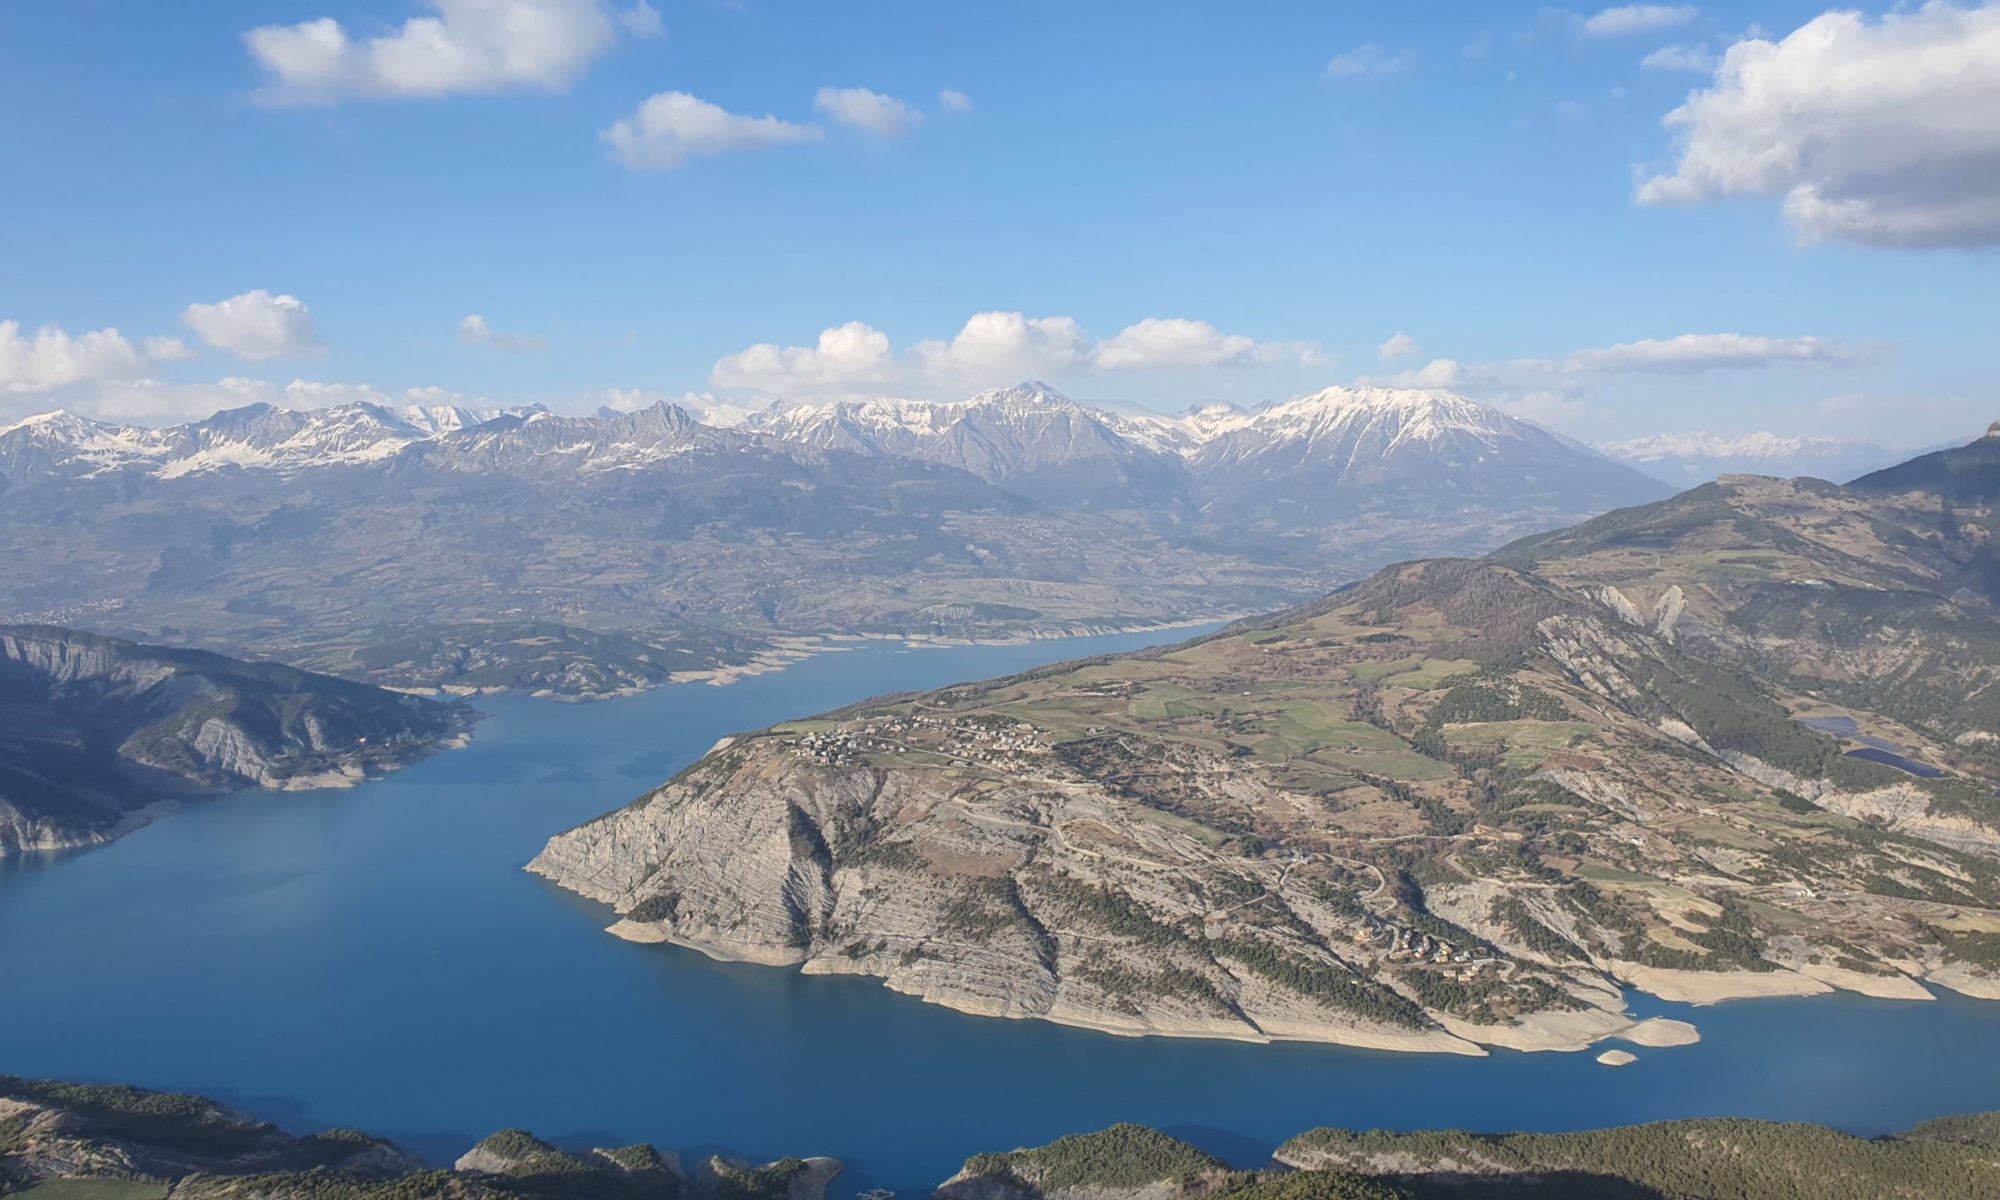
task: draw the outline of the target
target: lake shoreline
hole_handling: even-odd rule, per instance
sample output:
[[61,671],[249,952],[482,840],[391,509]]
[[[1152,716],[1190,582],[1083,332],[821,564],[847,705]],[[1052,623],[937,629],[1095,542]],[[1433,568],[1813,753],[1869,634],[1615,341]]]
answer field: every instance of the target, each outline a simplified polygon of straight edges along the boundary
[[[1841,994],[1696,1008],[1629,993],[1631,1015],[1698,1021],[1704,1040],[1615,1070],[1569,1053],[1411,1054],[1317,1043],[1118,1037],[1042,1021],[976,1019],[845,977],[750,969],[689,953],[654,953],[603,934],[609,911],[519,870],[552,833],[626,803],[731,735],[880,693],[1018,673],[1050,660],[1151,645],[1137,639],[913,652],[869,644],[724,688],[659,688],[619,706],[550,705],[517,695],[491,699],[472,745],[350,790],[214,797],[91,853],[0,866],[0,1028],[21,1031],[0,1050],[0,1069],[22,1076],[108,1081],[208,1095],[287,1128],[373,1129],[442,1166],[490,1130],[525,1126],[569,1146],[648,1141],[764,1161],[788,1153],[837,1153],[850,1164],[832,1200],[877,1186],[921,1196],[973,1154],[1131,1121],[1167,1130],[1233,1162],[1255,1166],[1285,1139],[1311,1126],[1576,1130],[1706,1115],[1812,1122],[1868,1137],[1952,1113],[2000,1109],[2000,1079],[1981,1048],[2000,1045],[2000,1008],[1947,994],[1921,1005]],[[940,1079],[972,1080],[984,1097],[976,1112],[932,1100]],[[559,1053],[516,1054],[524,1028],[550,1031]],[[779,1090],[824,1100],[774,1107]],[[695,1090],[662,1086],[687,1077],[717,1081]]]

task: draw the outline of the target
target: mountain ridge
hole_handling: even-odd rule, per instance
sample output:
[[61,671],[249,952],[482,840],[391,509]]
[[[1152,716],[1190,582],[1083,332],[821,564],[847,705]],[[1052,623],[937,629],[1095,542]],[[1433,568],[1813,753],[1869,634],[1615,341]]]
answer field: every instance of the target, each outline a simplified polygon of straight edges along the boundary
[[[706,670],[723,678],[828,634],[996,639],[1173,624],[1280,607],[1412,554],[1478,550],[1665,488],[1506,416],[1443,393],[1329,392],[1244,413],[1211,438],[1078,404],[1042,384],[1025,384],[946,405],[907,401],[781,406],[750,420],[711,421],[674,403],[586,418],[531,410],[400,410],[360,403],[300,411],[251,406],[152,431],[52,415],[0,431],[0,551],[20,568],[0,580],[0,615],[229,648],[401,686],[496,687],[597,696]],[[1363,413],[1376,441],[1342,451],[1329,433],[1345,413]],[[576,630],[555,658],[510,631],[531,626]],[[596,647],[610,648],[618,661],[576,671]],[[1272,475],[1307,481],[1290,491]]]

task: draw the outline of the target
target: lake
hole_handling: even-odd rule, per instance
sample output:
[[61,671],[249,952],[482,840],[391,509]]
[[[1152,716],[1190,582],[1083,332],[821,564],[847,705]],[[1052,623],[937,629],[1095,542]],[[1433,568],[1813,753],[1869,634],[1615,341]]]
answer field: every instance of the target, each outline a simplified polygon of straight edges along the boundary
[[357,790],[245,795],[197,804],[107,847],[62,856],[0,861],[0,1071],[203,1092],[298,1132],[341,1124],[386,1136],[444,1163],[490,1131],[519,1125],[566,1146],[651,1141],[665,1149],[747,1155],[830,1154],[849,1163],[836,1196],[878,1185],[921,1195],[974,1152],[1010,1148],[1126,1120],[1152,1124],[1248,1166],[1288,1136],[1316,1125],[1569,1129],[1682,1116],[1731,1115],[1817,1121],[1872,1134],[1948,1113],[2000,1107],[2000,1006],[1948,997],[1927,1005],[1838,997],[1747,1002],[1699,1011],[1638,998],[1640,1011],[1694,1019],[1707,1037],[1699,1047],[1641,1051],[1639,1064],[1613,1071],[1582,1055],[1406,1056],[1318,1046],[1123,1039],[1039,1023],[972,1018],[891,993],[873,981],[711,961],[691,951],[626,944],[599,932],[612,915],[520,871],[550,835],[625,802],[690,762],[721,736],[890,691],[1000,674],[1059,659],[1182,638],[1187,631],[1016,645],[913,650],[878,642],[724,688],[690,685],[588,706],[487,697],[474,744]]

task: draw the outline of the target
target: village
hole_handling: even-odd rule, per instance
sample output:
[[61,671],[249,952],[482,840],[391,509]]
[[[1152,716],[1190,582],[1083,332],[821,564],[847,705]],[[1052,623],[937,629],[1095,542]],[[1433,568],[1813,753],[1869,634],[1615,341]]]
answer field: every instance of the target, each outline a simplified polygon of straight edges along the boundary
[[919,753],[934,754],[960,765],[1012,770],[1047,765],[1052,747],[1027,724],[996,718],[970,719],[914,714],[853,722],[832,730],[809,732],[780,739],[794,756],[822,766],[860,766],[867,755]]

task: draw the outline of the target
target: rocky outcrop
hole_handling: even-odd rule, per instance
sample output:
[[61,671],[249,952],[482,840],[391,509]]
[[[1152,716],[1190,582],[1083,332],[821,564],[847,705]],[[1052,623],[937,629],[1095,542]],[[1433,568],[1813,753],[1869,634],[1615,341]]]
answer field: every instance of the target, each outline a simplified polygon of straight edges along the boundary
[[462,743],[473,717],[468,709],[274,664],[244,662],[209,653],[153,647],[49,626],[0,626],[0,854],[98,844],[128,831],[181,798],[255,787],[289,790],[347,786],[411,763],[441,747]]

